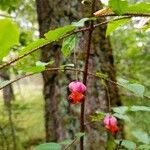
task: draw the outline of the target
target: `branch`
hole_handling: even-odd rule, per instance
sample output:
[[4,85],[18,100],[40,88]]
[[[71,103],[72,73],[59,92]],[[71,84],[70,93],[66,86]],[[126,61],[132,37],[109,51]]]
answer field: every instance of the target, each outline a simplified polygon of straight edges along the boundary
[[16,18],[8,15],[0,14],[0,17],[11,18]]
[[114,13],[110,14],[103,14],[97,17],[104,17],[115,16],[119,17],[117,16],[123,16],[136,17],[150,17],[150,13],[127,13],[119,15],[118,15]]
[[[40,72],[35,72],[37,73],[32,73],[26,74],[16,78],[17,79],[15,79],[4,85],[0,87],[0,91],[1,90],[7,86],[16,82],[17,81],[21,80],[22,79],[33,75],[38,73]],[[47,71],[64,71],[68,70],[71,71],[80,72],[84,73],[84,70],[72,68],[48,68],[46,69],[42,72]],[[94,73],[88,72],[88,75],[94,77],[98,79],[102,79],[107,81],[113,84],[115,84],[124,88],[122,85],[116,82],[106,78],[102,77],[99,76]],[[143,95],[145,96],[143,97],[149,100],[150,100],[150,97],[148,96]]]
[[[6,67],[19,60],[29,55],[43,47],[51,43],[52,42],[47,42],[49,43],[46,43],[40,46],[33,49],[30,49],[32,50],[23,55],[18,57],[15,59],[7,63],[5,63],[1,65],[0,66],[0,70]],[[83,32],[91,29],[88,27],[84,27],[82,28],[81,28],[75,31],[69,33],[59,39],[60,40],[61,40],[73,34],[78,34],[76,33]],[[127,18],[131,18],[128,16],[129,17],[125,16],[127,17],[121,17],[117,18],[107,21],[97,24],[93,25],[93,27],[94,29],[98,27],[106,24],[110,22],[112,22],[118,20],[119,20]]]
[[70,148],[77,140],[77,138],[75,138],[72,142],[71,144],[67,145],[64,149],[64,150],[68,150],[68,148]]
[[[80,72],[84,73],[84,70],[79,69],[77,68],[78,69],[72,68],[48,68],[43,71],[41,72],[48,71],[66,71],[67,70],[77,72],[75,71]],[[8,83],[0,87],[0,91],[1,90],[5,87],[22,79],[33,75],[38,73],[40,72],[35,72],[37,73],[32,73],[26,74],[16,78],[17,79],[12,80]],[[107,81],[113,84],[115,84],[124,88],[122,85],[116,82],[106,78],[98,76],[99,75],[95,75],[97,74],[95,73],[88,72],[88,75],[94,77],[98,79],[102,79]],[[145,96],[143,97],[149,100],[150,100],[150,97],[148,96],[143,95]]]

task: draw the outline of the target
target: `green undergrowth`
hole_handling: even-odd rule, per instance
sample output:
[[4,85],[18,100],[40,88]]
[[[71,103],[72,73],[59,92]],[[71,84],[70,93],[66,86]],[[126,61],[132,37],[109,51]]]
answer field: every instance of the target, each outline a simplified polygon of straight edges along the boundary
[[[27,91],[22,94],[24,94],[22,98],[21,97],[19,93],[15,96],[16,98],[17,99],[12,102],[12,115],[15,128],[16,132],[17,144],[18,149],[21,150],[31,150],[33,146],[38,144],[44,141],[44,126],[43,101],[42,93],[38,91],[35,90],[31,92]],[[1,110],[0,117],[0,125],[5,129],[3,129],[5,133],[6,137],[10,144],[9,143],[11,150],[12,143],[12,139],[10,129],[8,122],[8,118],[6,110],[4,107],[3,102],[1,97],[0,100],[0,112]],[[4,141],[4,145],[5,147],[5,143]]]

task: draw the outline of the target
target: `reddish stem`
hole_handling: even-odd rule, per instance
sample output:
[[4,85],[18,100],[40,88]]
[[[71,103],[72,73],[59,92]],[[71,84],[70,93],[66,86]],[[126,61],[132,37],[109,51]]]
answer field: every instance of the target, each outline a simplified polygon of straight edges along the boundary
[[[84,71],[83,78],[83,82],[86,86],[87,85],[87,81],[88,73],[89,63],[90,53],[91,47],[92,33],[94,29],[94,25],[92,20],[89,27],[88,38],[87,43],[86,58]],[[85,128],[84,121],[85,110],[84,112],[85,108],[85,99],[84,99],[81,105],[81,109],[80,114],[81,112],[80,119],[80,132],[84,132]],[[84,150],[84,137],[83,135],[80,139],[80,150]],[[92,8],[91,12],[91,16],[93,14],[95,5],[95,0],[93,0]]]

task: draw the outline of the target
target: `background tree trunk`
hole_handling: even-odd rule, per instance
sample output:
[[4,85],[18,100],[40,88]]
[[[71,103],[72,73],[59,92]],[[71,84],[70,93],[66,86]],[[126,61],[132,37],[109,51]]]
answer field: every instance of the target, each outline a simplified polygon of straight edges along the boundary
[[[60,94],[61,85],[60,84],[60,76],[56,73],[44,72],[43,74],[44,86],[44,90],[43,92],[45,100],[45,123],[46,141],[58,141],[64,138],[64,134],[62,127],[62,124],[60,111],[59,109],[61,97]],[[66,24],[70,24],[71,22],[76,20],[79,17],[77,12],[79,11],[78,2],[77,0],[72,1],[68,2],[68,0],[53,0],[55,1],[49,0],[36,0],[38,17],[40,36],[41,37],[43,37],[44,33],[50,30],[51,29],[62,26]],[[51,59],[55,59],[55,63],[50,67],[58,67],[60,64],[60,45],[55,43],[53,45],[49,45],[41,49],[41,60],[45,62],[47,62]]]

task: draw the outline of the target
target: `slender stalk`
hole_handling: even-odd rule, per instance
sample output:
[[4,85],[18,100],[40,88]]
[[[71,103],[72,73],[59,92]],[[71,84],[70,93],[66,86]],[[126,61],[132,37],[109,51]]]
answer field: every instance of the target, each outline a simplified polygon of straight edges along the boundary
[[77,140],[77,138],[75,138],[72,142],[71,144],[67,145],[64,149],[64,150],[68,150]]
[[[85,73],[83,72],[85,71],[77,68],[48,68],[45,70],[43,70],[43,72],[46,71],[63,71],[67,70],[72,71]],[[122,85],[117,82],[114,81],[107,78],[101,77],[95,73],[88,72],[88,74],[87,72],[88,76],[91,76],[98,79],[102,79],[107,81],[111,83],[112,84],[116,84],[116,85],[124,88]],[[7,86],[20,80],[27,77],[31,76],[35,74],[37,74],[37,72],[35,73],[31,73],[20,76],[8,83],[2,86],[0,86],[0,90]],[[145,95],[144,94],[144,98],[148,99],[149,101],[150,99],[150,97]]]
[[[85,85],[86,87],[87,83],[88,71],[89,66],[89,62],[91,47],[92,37],[92,33],[94,29],[94,25],[92,20],[89,27],[89,29],[87,43],[86,58],[84,71],[83,78],[83,82]],[[80,117],[80,132],[84,132],[85,130],[84,120],[85,110],[85,98],[81,104]],[[84,150],[84,136],[80,138],[80,150]],[[93,0],[91,11],[91,14],[93,14],[95,6],[95,0]]]

